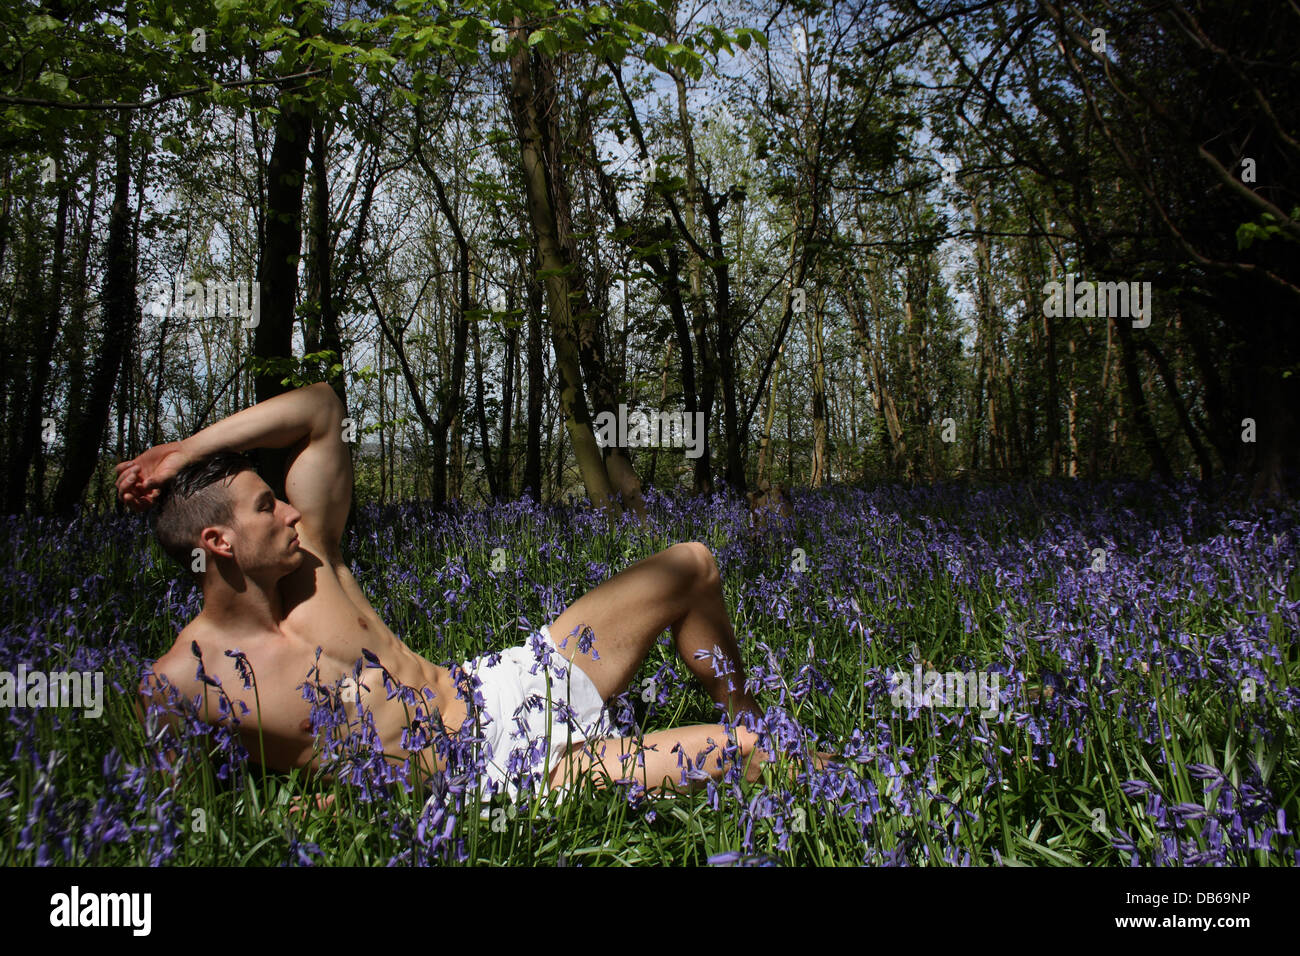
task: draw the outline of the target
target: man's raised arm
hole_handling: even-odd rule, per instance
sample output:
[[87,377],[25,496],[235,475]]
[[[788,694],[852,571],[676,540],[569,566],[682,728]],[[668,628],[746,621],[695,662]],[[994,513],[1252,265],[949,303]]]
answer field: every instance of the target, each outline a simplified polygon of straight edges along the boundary
[[130,461],[117,464],[117,486],[124,502],[136,510],[145,510],[155,502],[164,485],[185,465],[222,450],[243,452],[255,448],[291,448],[285,476],[286,499],[303,514],[299,526],[317,546],[336,553],[350,506],[353,476],[351,457],[342,437],[342,404],[329,384],[319,383],[273,397],[232,415],[179,442],[154,447]]

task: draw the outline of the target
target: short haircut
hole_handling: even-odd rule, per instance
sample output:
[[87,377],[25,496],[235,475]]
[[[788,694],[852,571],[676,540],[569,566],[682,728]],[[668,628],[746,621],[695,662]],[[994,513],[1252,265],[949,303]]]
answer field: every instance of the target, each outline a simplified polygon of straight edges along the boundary
[[199,546],[199,535],[204,528],[217,524],[230,524],[233,520],[233,503],[227,489],[231,479],[242,471],[254,468],[252,459],[241,453],[221,451],[184,466],[164,488],[157,503],[154,532],[163,550],[200,581],[203,575],[192,571],[193,549]]

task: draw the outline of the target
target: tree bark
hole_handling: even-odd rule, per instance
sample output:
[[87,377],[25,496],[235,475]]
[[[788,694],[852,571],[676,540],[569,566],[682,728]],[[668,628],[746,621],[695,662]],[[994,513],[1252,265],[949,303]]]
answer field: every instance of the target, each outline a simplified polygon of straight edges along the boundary
[[[26,407],[27,413],[20,435],[20,441],[15,460],[10,464],[19,480],[10,486],[9,510],[12,514],[22,510],[22,493],[25,489],[28,471],[37,455],[41,437],[41,420],[47,411],[46,390],[48,384],[54,345],[60,327],[68,210],[72,189],[66,170],[60,166],[55,230],[50,282],[46,286],[44,326],[35,344],[35,351]],[[37,512],[44,510],[43,468],[44,454],[43,449],[38,460],[31,504]]]
[[494,502],[501,495],[496,468],[493,461],[488,422],[486,413],[483,362],[478,324],[476,321],[471,327],[475,367],[475,397],[478,414],[479,434],[489,495]]
[[1172,479],[1172,468],[1163,448],[1151,417],[1137,364],[1136,347],[1126,318],[1112,318],[1121,346],[1120,352],[1121,364],[1125,377],[1125,384],[1143,445],[1158,475],[1167,481]]
[[[298,264],[301,254],[301,235],[305,170],[312,123],[306,107],[291,93],[283,93],[280,99],[280,111],[276,120],[276,133],[267,175],[266,208],[266,241],[260,256],[258,278],[261,298],[260,320],[254,332],[254,355],[259,359],[292,357],[292,335],[298,288]],[[280,376],[262,373],[255,376],[255,397],[259,403],[287,390]]]
[[729,196],[714,197],[705,188],[700,194],[707,222],[715,287],[715,325],[717,341],[717,369],[723,391],[723,413],[725,464],[724,479],[733,493],[743,493],[746,484],[744,470],[744,446],[748,420],[741,422],[737,399],[734,331],[730,285],[730,267],[722,236],[721,213],[728,201]]
[[106,249],[106,269],[103,304],[104,322],[103,342],[92,374],[86,402],[80,415],[68,425],[66,436],[69,455],[54,494],[53,509],[68,514],[83,497],[95,468],[109,418],[110,402],[122,364],[131,328],[137,314],[135,261],[132,252],[130,200],[131,168],[131,115],[124,113],[120,118],[122,132],[114,135],[115,151],[114,196],[110,213]]
[[[606,465],[594,433],[583,384],[578,325],[575,321],[570,276],[574,264],[567,261],[558,228],[554,197],[555,180],[560,171],[547,168],[548,147],[543,130],[542,111],[555,103],[554,91],[545,87],[548,71],[535,71],[532,51],[525,44],[511,57],[511,111],[516,124],[529,209],[551,316],[550,327],[561,383],[560,400],[566,426],[589,499],[596,508],[610,508],[617,516],[623,508],[615,499]],[[526,36],[522,18],[516,16],[512,31],[522,38]]]
[[523,490],[530,491],[535,501],[541,503],[543,495],[542,417],[545,387],[543,353],[542,318],[543,290],[537,278],[536,255],[534,251],[526,275],[526,307],[528,319],[527,368],[528,379],[527,400],[527,420],[525,458],[521,481]]
[[[298,265],[301,254],[304,179],[312,122],[308,109],[293,92],[283,91],[280,96],[274,144],[267,171],[265,243],[261,250],[258,267],[259,323],[253,331],[253,356],[258,359],[286,359],[292,357],[292,337],[298,290]],[[259,453],[259,473],[279,498],[285,498],[284,477],[288,456],[288,449],[262,449]],[[284,376],[259,372],[254,378],[255,401],[259,403],[286,391],[289,387],[280,383]],[[245,334],[241,322],[235,335]]]
[[822,331],[824,304],[824,296],[814,294],[811,311],[806,317],[806,325],[813,368],[811,383],[811,412],[813,428],[813,442],[810,487],[821,488],[826,479],[827,459],[827,407],[825,385],[825,365],[823,353]]
[[[515,385],[518,369],[518,345],[519,331],[518,322],[508,318],[507,324],[502,379],[502,408],[501,437],[497,460],[497,492],[507,498],[513,497],[511,460],[512,446],[513,415],[516,396]],[[512,314],[515,304],[511,296],[507,298],[507,309]]]

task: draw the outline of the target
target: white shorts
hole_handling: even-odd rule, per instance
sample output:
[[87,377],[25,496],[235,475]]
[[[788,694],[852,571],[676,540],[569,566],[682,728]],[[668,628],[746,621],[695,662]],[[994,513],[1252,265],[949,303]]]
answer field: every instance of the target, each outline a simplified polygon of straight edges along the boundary
[[[488,778],[496,782],[498,793],[507,793],[512,801],[518,799],[520,780],[530,774],[535,792],[540,792],[570,745],[592,738],[616,735],[604,702],[591,678],[571,660],[578,654],[576,635],[562,651],[551,639],[548,626],[541,627],[540,655],[529,643],[500,652],[499,662],[488,663],[493,654],[486,654],[465,663],[465,670],[479,678],[483,705],[479,711],[477,733],[486,741],[486,769]],[[549,667],[540,659],[549,651]],[[491,797],[484,787],[484,802]]]

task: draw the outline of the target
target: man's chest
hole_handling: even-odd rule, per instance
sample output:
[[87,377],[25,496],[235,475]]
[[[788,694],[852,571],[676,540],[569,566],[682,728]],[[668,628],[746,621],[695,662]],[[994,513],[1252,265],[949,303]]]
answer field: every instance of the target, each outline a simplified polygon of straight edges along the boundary
[[[367,707],[376,699],[383,702],[382,680],[377,671],[361,666],[359,678],[355,665],[292,636],[281,635],[274,639],[250,645],[234,656],[222,655],[226,662],[208,673],[220,677],[227,711],[236,718],[242,738],[251,755],[258,760],[260,747],[270,765],[284,767],[303,766],[310,760],[324,737],[341,738],[350,734],[358,717],[358,702]],[[216,692],[208,688],[208,711],[213,712]]]
[[383,659],[394,652],[397,640],[378,618],[360,593],[348,595],[338,569],[309,554],[310,560],[280,583],[283,619],[279,630],[297,646],[299,654],[305,646],[313,656],[319,647],[322,660],[321,671],[329,670],[335,678],[345,670],[351,673],[357,661],[365,657],[367,651]]

